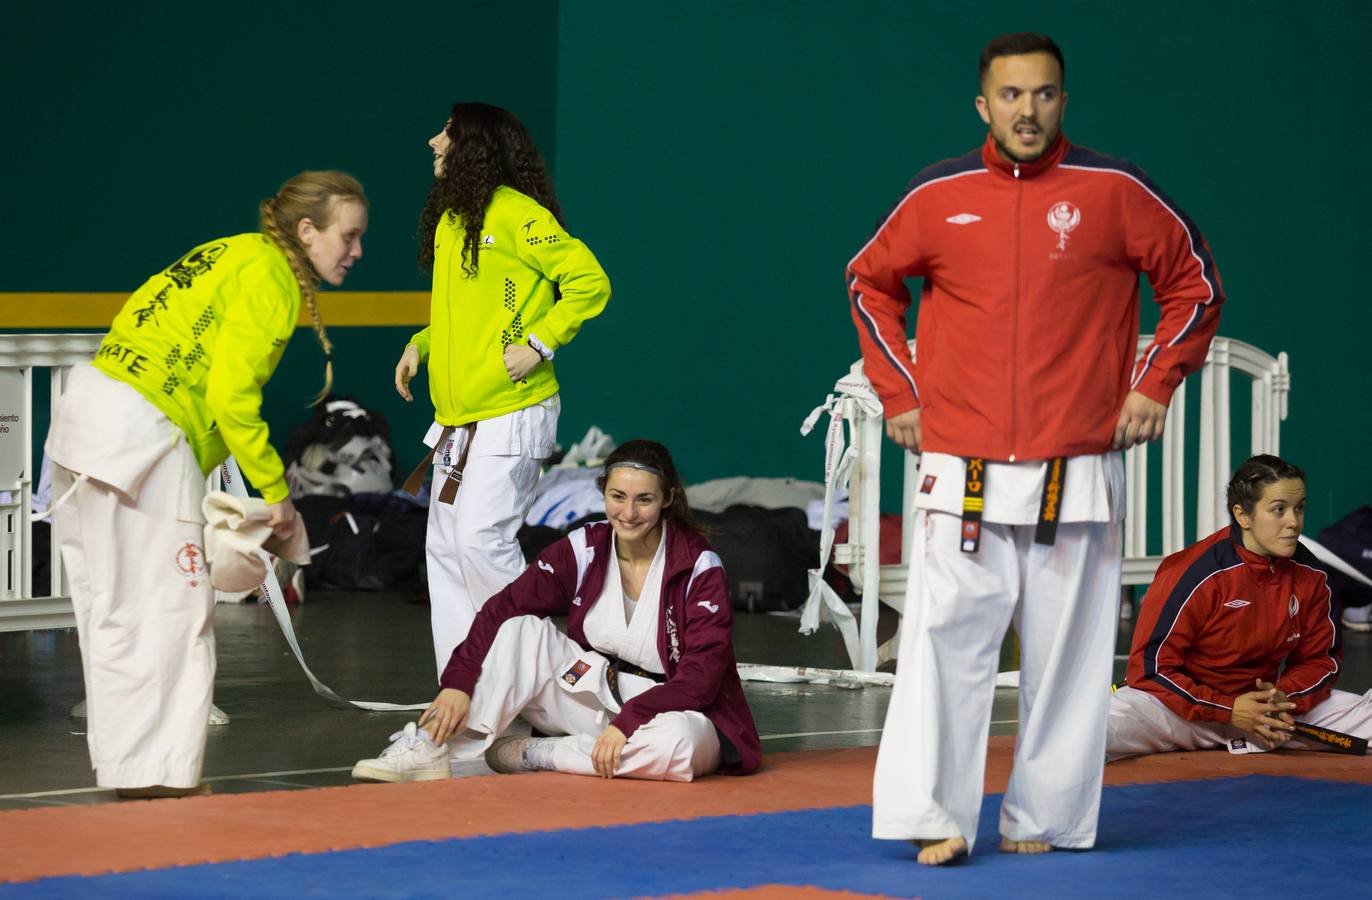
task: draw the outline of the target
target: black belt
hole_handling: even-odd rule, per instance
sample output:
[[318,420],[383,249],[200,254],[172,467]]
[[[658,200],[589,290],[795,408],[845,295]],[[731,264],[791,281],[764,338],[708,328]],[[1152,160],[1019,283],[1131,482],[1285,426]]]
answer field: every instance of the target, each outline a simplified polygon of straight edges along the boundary
[[[986,466],[984,458],[975,457],[966,459],[961,535],[961,550],[966,553],[978,552],[985,501]],[[1066,457],[1057,457],[1048,461],[1034,541],[1039,544],[1050,545],[1055,543],[1056,530],[1060,518],[1062,494],[1064,489],[1067,464]]]
[[641,667],[624,661],[616,657],[607,657],[609,664],[606,671],[608,685],[614,698],[619,705],[623,707],[624,701],[620,693],[618,683],[618,675],[622,673],[645,678],[661,684],[666,682],[666,676],[662,674],[651,672]]

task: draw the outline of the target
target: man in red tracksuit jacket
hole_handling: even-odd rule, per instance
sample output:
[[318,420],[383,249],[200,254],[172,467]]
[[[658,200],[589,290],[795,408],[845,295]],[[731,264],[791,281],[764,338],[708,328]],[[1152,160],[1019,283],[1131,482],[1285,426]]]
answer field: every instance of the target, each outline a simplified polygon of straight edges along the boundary
[[[1119,592],[1124,481],[1121,448],[1161,437],[1169,399],[1186,374],[1203,364],[1224,296],[1210,251],[1193,222],[1133,164],[1071,145],[1059,130],[1066,99],[1061,51],[1044,35],[1016,34],[995,39],[983,50],[977,107],[990,132],[981,149],[923,170],[847,268],[850,301],[868,377],[883,402],[888,434],[900,446],[923,454],[899,665],[874,781],[874,837],[919,841],[921,862],[938,864],[971,851],[979,813],[990,710],[1002,637],[1012,618],[1022,639],[1019,733],[1013,773],[1001,811],[1002,850],[1023,852],[1092,847],[1096,836],[1107,707],[1097,688],[1110,677]],[[1140,273],[1147,274],[1162,312],[1155,339],[1136,364]],[[905,341],[909,277],[923,277],[914,354]]]

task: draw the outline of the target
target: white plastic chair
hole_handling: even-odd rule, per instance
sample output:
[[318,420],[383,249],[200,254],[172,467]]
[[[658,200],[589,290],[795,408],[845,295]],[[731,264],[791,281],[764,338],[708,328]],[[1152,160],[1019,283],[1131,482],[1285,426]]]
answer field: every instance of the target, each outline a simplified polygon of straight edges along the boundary
[[[1272,356],[1255,347],[1230,338],[1215,337],[1199,375],[1201,396],[1199,420],[1191,426],[1199,429],[1199,453],[1194,465],[1198,475],[1195,537],[1207,536],[1228,521],[1222,492],[1232,470],[1230,439],[1230,372],[1241,372],[1252,380],[1251,453],[1280,453],[1280,423],[1287,417],[1290,382],[1286,352]],[[851,494],[847,541],[833,544],[833,562],[849,566],[849,576],[862,597],[858,626],[860,652],[851,661],[855,669],[869,671],[896,655],[896,638],[879,647],[875,635],[880,602],[901,611],[906,590],[908,545],[903,539],[900,564],[879,565],[881,448],[884,432],[882,416],[858,403],[830,403],[821,408],[843,419],[855,457],[846,486]],[[1149,584],[1163,557],[1185,547],[1185,494],[1187,407],[1184,386],[1174,393],[1162,442],[1161,553],[1149,554],[1147,542],[1149,517],[1148,444],[1132,448],[1126,454],[1127,511],[1125,522],[1123,585]],[[903,466],[902,535],[912,534],[919,456],[906,452]],[[867,385],[860,360],[843,380]],[[1142,354],[1154,336],[1147,334],[1139,336],[1138,352]]]

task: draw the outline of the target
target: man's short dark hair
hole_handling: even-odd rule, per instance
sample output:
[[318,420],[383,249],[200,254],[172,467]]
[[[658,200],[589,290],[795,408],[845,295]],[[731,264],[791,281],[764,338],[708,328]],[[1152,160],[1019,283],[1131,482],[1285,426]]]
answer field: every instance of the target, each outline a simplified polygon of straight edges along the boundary
[[1061,50],[1051,38],[1045,35],[1029,32],[1021,32],[1003,35],[995,38],[986,45],[981,54],[979,64],[979,83],[984,81],[990,65],[995,58],[1006,56],[1025,55],[1035,53],[1047,53],[1059,62],[1061,76],[1065,83],[1065,62]]

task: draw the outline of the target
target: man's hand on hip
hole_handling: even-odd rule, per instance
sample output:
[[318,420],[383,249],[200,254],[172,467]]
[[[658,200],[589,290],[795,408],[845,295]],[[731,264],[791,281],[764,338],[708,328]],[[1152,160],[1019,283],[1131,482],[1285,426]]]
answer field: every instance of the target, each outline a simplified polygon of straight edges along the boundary
[[1125,400],[1114,433],[1112,447],[1116,449],[1124,449],[1161,438],[1164,431],[1167,406],[1157,402],[1137,391],[1130,391]]
[[902,448],[919,453],[922,442],[921,409],[917,408],[886,419],[886,431],[889,438]]

